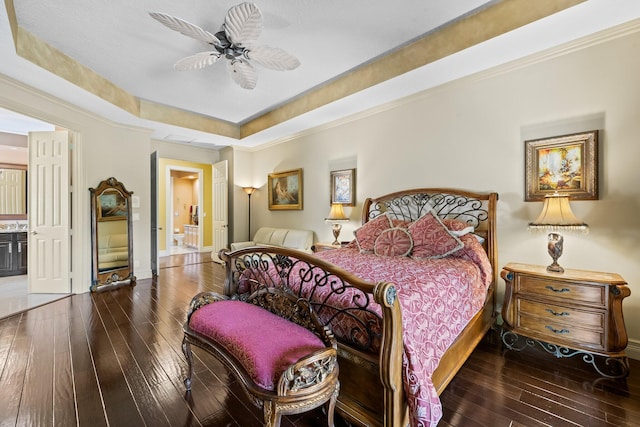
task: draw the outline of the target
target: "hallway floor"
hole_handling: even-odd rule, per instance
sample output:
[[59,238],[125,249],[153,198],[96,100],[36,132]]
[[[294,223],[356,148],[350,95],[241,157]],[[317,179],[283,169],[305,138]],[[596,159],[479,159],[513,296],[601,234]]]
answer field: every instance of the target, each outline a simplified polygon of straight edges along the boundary
[[0,277],[0,319],[10,315],[18,313],[68,296],[68,294],[28,294],[28,282],[27,275],[16,276]]

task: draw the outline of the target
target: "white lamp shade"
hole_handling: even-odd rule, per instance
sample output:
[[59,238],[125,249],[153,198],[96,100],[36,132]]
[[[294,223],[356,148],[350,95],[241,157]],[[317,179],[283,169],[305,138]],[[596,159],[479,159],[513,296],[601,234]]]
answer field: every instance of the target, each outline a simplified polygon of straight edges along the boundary
[[568,196],[555,193],[554,195],[546,195],[542,211],[535,221],[529,223],[529,227],[533,229],[552,230],[575,230],[586,231],[589,227],[576,217],[570,206]]
[[345,213],[342,204],[332,204],[330,212],[328,216],[325,220],[330,221],[341,221],[348,220],[348,218]]

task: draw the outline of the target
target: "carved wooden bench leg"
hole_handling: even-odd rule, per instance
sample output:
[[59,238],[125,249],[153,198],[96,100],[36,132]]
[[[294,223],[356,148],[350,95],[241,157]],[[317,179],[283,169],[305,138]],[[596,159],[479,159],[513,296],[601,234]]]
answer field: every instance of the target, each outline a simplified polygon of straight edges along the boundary
[[328,427],[335,427],[334,424],[334,419],[335,409],[337,401],[339,395],[340,387],[339,383],[338,383],[332,396],[328,403],[327,408],[327,415]]
[[263,404],[263,411],[265,427],[280,427],[281,421],[281,415],[277,409],[275,403],[272,401],[264,401]]
[[193,373],[193,357],[191,347],[187,340],[184,336],[182,344],[182,350],[184,354],[188,364],[188,372],[186,377],[184,381],[185,386],[187,391],[191,391],[191,380]]

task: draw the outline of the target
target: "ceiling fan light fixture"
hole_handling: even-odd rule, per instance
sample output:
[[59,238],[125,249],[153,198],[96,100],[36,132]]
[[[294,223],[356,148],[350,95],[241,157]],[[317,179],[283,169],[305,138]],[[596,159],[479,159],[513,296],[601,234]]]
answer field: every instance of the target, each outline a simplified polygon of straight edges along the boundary
[[223,55],[227,61],[227,68],[234,82],[246,89],[254,89],[257,82],[257,74],[251,62],[255,62],[263,67],[277,71],[292,70],[298,67],[300,63],[296,57],[281,49],[264,46],[254,45],[262,30],[262,15],[258,7],[253,3],[245,2],[230,8],[220,30],[215,35],[199,27],[184,20],[159,12],[150,12],[150,16],[169,28],[214,47],[215,51],[203,52],[181,59],[174,64],[174,68],[178,70],[189,70],[200,69],[213,64]]

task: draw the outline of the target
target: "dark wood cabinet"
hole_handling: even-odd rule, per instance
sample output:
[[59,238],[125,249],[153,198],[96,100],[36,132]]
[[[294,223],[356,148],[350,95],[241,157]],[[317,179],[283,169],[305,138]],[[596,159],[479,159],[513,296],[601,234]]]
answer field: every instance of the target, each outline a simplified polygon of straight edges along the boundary
[[27,273],[27,232],[13,232],[11,233],[0,233],[0,277],[18,275],[22,275]]

